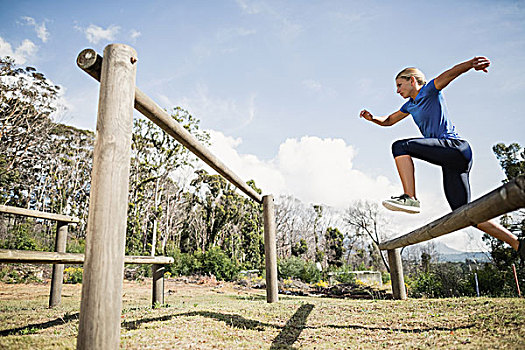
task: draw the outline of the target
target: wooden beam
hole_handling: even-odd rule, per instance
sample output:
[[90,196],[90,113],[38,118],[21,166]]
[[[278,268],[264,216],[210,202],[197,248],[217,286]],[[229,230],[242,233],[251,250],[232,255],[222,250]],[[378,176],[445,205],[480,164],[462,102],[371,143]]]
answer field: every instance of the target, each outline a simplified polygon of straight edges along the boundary
[[[74,253],[49,252],[35,251],[16,250],[0,249],[0,262],[5,263],[22,263],[45,264],[84,264],[84,254]],[[157,256],[124,256],[124,263],[129,264],[151,264],[162,265],[174,263],[173,257]]]
[[473,226],[486,221],[503,214],[525,207],[525,175],[520,175],[509,182],[476,200],[463,206],[448,214],[432,222],[409,233],[391,240],[379,244],[380,250],[390,250],[418,243],[450,233],[469,226]]
[[12,206],[0,205],[0,213],[18,215],[43,219],[58,221],[66,223],[78,223],[81,221],[75,217],[58,214],[51,213],[39,211],[26,209]]
[[[224,177],[252,199],[259,203],[262,203],[262,196],[249,186],[220,160],[216,157],[205,147],[190,133],[181,125],[144,93],[135,87],[135,108],[141,113],[169,134],[212,168]],[[91,49],[84,49],[78,56],[77,61],[77,65],[96,80],[100,82],[100,71],[102,66],[103,58]]]

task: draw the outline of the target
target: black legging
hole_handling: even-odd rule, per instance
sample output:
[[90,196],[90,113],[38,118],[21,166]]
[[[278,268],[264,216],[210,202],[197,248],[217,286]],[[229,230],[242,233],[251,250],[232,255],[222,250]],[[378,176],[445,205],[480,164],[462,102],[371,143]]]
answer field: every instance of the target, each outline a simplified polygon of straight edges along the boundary
[[392,146],[392,151],[394,158],[403,155],[407,155],[441,166],[443,175],[443,184],[446,198],[452,210],[455,210],[470,201],[470,193],[469,174],[472,164],[472,151],[469,144],[466,140],[454,139],[418,138],[411,138],[395,141]]

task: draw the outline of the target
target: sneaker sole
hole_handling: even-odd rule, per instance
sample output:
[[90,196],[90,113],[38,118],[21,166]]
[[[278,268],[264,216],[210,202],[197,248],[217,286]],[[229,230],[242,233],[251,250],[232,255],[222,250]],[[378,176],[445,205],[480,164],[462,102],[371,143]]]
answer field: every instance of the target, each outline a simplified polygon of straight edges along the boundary
[[415,214],[420,213],[420,208],[416,207],[408,206],[404,206],[393,203],[386,201],[382,201],[382,205],[386,208],[393,211],[400,211],[412,214]]

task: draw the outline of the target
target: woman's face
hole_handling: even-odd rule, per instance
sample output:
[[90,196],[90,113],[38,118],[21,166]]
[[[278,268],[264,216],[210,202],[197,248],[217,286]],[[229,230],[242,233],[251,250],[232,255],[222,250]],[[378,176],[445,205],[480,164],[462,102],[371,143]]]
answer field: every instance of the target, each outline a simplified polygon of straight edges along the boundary
[[404,99],[410,97],[415,87],[413,86],[412,81],[413,79],[398,78],[396,81],[397,93],[401,95]]

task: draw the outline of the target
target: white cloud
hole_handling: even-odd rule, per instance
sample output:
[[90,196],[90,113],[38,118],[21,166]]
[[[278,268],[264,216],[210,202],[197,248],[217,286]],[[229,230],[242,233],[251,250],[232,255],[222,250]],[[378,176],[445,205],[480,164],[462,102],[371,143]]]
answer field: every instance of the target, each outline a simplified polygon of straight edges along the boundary
[[17,64],[25,64],[29,58],[33,57],[39,48],[30,40],[25,39],[14,51],[10,43],[6,41],[0,36],[0,56],[4,57],[5,56],[9,56],[14,59]]
[[321,91],[322,87],[321,83],[312,79],[307,79],[302,81],[303,86],[307,89],[312,91],[317,92]]
[[260,13],[263,9],[263,6],[261,2],[252,1],[248,0],[237,0],[237,3],[242,10],[248,14],[256,14]]
[[115,37],[120,30],[120,26],[111,25],[105,29],[97,25],[91,24],[87,29],[78,28],[85,33],[86,37],[90,43],[96,44],[102,40],[111,41],[115,39]]
[[221,125],[221,129],[234,130],[240,129],[250,124],[255,117],[256,112],[255,103],[255,94],[249,95],[245,100],[241,101],[231,98],[224,98],[210,95],[207,86],[203,85],[199,85],[190,96],[184,97],[179,100],[177,104],[190,111],[191,115],[199,116],[200,119],[205,119],[212,124]]
[[303,31],[303,27],[295,22],[286,17],[282,9],[278,9],[274,8],[267,3],[262,1],[241,0],[237,0],[237,4],[242,10],[244,12],[250,15],[264,15],[268,17],[270,21],[272,21],[278,30],[278,34],[283,41],[288,42],[294,40]]
[[337,95],[336,91],[333,89],[325,86],[320,82],[316,80],[312,79],[306,79],[301,82],[301,83],[304,88],[308,91],[314,93],[319,96],[324,97],[333,97]]
[[[280,145],[278,153],[271,160],[261,160],[252,154],[241,154],[236,150],[242,142],[241,138],[229,137],[218,131],[208,130],[211,137],[210,151],[243,180],[255,180],[256,185],[263,190],[263,194],[272,194],[276,197],[280,195],[291,195],[307,204],[320,204],[346,210],[355,200],[366,200],[378,203],[392,195],[401,193],[402,189],[397,183],[393,184],[385,176],[372,176],[354,167],[353,160],[357,154],[353,146],[340,139],[324,138],[304,136],[299,139],[288,139]],[[396,236],[410,232],[442,216],[450,210],[441,197],[441,192],[422,191],[419,198],[426,198],[422,205],[422,213],[417,215],[389,211],[380,206],[381,213],[388,222],[389,235]],[[478,251],[484,249],[478,230],[466,229],[438,238],[438,240],[460,250]],[[216,172],[205,166],[209,172]]]
[[141,37],[141,32],[140,32],[136,30],[131,30],[130,35],[130,36],[132,40],[136,40],[140,35]]
[[229,28],[220,30],[216,33],[216,37],[219,42],[224,42],[236,39],[240,37],[244,37],[256,34],[256,30],[243,28],[239,27],[240,28]]
[[288,139],[280,145],[278,153],[272,160],[266,161],[259,160],[256,156],[239,154],[236,149],[243,140],[228,137],[217,131],[210,131],[211,137],[211,150],[243,179],[254,179],[257,185],[263,189],[265,193],[273,193],[274,195],[289,194],[307,203],[318,203],[343,208],[347,206],[353,200],[362,199],[379,200],[389,193],[396,193],[396,187],[389,183],[386,177],[373,177],[353,168],[352,160],[357,153],[352,146],[347,144],[341,139],[334,139],[305,136],[300,139]]
[[36,32],[38,37],[45,43],[48,41],[49,37],[49,32],[47,31],[45,22],[44,20],[41,24],[37,24],[34,18],[25,16],[27,17],[22,17],[27,23],[29,25],[33,26]]

